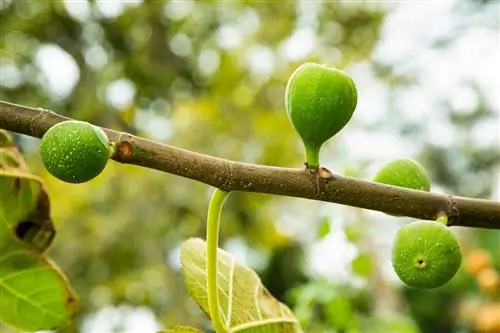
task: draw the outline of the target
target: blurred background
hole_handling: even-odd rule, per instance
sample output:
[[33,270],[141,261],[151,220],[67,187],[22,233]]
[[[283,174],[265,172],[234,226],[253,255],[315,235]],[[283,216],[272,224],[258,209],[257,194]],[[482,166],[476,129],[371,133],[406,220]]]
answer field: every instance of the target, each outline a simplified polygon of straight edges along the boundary
[[[499,3],[495,1],[198,1],[69,1],[1,0],[0,5],[0,100],[50,109],[61,114],[207,154],[252,163],[298,167],[304,162],[301,142],[289,124],[284,108],[284,89],[289,76],[302,62],[313,61],[341,68],[353,77],[359,89],[359,105],[349,125],[322,149],[322,162],[336,173],[370,180],[380,166],[394,158],[410,156],[425,166],[433,181],[432,191],[495,200],[500,200]],[[222,217],[221,246],[256,271],[274,296],[291,306],[307,333],[425,333],[500,332],[499,303],[500,231],[454,228],[461,241],[465,259],[459,274],[449,284],[431,291],[417,291],[404,287],[394,274],[390,261],[391,241],[399,226],[411,220],[342,206],[299,199],[235,192],[227,202]],[[37,139],[15,136],[34,172],[45,177],[59,234],[49,253],[66,273],[79,296],[81,310],[75,324],[60,333],[152,332],[178,324],[193,325],[209,333],[212,327],[188,295],[179,270],[179,246],[184,239],[195,236],[204,237],[207,206],[212,189],[203,184],[153,171],[111,162],[101,177],[82,185],[65,184],[48,175],[39,160]],[[12,333],[12,329],[0,327],[2,333]]]

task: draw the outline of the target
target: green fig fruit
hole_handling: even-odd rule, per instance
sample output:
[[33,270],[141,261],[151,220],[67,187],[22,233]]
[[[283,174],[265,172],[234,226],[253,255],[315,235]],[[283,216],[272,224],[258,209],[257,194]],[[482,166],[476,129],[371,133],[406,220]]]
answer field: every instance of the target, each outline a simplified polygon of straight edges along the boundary
[[357,104],[357,91],[354,81],[345,73],[337,69],[313,63],[305,63],[295,70],[287,83],[285,96],[286,110],[293,127],[301,138],[305,147],[306,162],[309,167],[315,168],[319,166],[319,154],[322,144],[338,133],[350,120]]
[[392,264],[395,271],[402,282],[411,287],[421,289],[432,289],[443,285],[452,279],[458,271],[462,261],[462,256],[459,244],[455,236],[443,223],[428,221],[415,221],[404,226],[397,232],[392,251]]
[[416,161],[409,159],[398,159],[386,164],[376,175],[374,179],[375,182],[412,189],[430,192],[430,180],[424,168]]
[[62,122],[55,125],[48,130],[43,137],[41,143],[40,150],[42,162],[50,173],[54,176],[63,181],[71,183],[82,183],[91,180],[103,171],[111,155],[111,146],[105,132],[100,128],[86,122],[70,120]]

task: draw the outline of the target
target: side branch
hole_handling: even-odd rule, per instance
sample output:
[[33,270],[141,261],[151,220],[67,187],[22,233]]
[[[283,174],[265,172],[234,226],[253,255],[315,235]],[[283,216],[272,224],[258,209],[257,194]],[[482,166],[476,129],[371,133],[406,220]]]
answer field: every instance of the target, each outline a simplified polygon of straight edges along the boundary
[[[500,229],[500,203],[486,200],[444,195],[413,190],[335,175],[323,167],[317,173],[303,168],[297,169],[258,165],[237,162],[210,156],[162,144],[135,136],[103,128],[111,140],[116,142],[118,149],[113,159],[119,162],[136,165],[158,170],[194,180],[228,191],[238,191],[255,192],[303,198],[340,204],[420,219],[430,220],[435,219],[440,212],[445,211],[449,217],[448,225],[495,229]],[[54,124],[69,119],[51,111],[23,106],[0,101],[0,128],[39,138]]]

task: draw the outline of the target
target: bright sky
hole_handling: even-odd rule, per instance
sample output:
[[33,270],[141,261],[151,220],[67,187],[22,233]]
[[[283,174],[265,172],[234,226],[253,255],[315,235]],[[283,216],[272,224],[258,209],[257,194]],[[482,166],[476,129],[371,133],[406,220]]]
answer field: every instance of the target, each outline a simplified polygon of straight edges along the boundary
[[[498,21],[498,14],[491,10],[469,16],[463,21],[454,19],[450,8],[457,3],[446,1],[393,3],[382,30],[382,37],[372,57],[377,62],[394,65],[397,74],[416,74],[419,81],[426,84],[398,92],[393,102],[405,118],[427,123],[428,136],[434,142],[447,146],[456,139],[442,111],[441,101],[449,99],[455,109],[467,112],[479,101],[466,83],[474,82],[484,91],[492,110],[499,112],[500,56],[498,29],[494,29]],[[371,172],[390,159],[402,156],[413,157],[420,149],[418,142],[410,146],[402,140],[394,140],[394,133],[372,133],[369,137],[361,126],[369,126],[388,116],[390,98],[389,89],[376,79],[369,62],[356,64],[347,70],[357,83],[360,99],[353,121],[357,125],[342,133],[342,152],[347,160],[371,159],[374,163]],[[350,263],[357,253],[356,247],[348,243],[342,229],[342,223],[353,217],[350,209],[336,205],[324,205],[307,201],[298,201],[293,206],[288,205],[279,225],[286,225],[286,232],[304,241],[311,238],[310,226],[292,217],[301,216],[301,212],[316,208],[321,216],[331,216],[332,232],[322,241],[309,246],[309,270],[312,275],[326,277],[335,282],[355,281],[350,273]],[[302,24],[282,46],[277,54],[259,44],[251,48],[247,56],[248,65],[257,76],[265,77],[272,72],[280,56],[295,61],[306,57],[313,49],[316,42],[313,28],[315,14],[313,10],[301,16]],[[111,333],[120,324],[120,332],[129,333],[155,332],[159,328],[153,313],[147,308],[116,307],[105,308],[85,321],[82,333]],[[36,63],[44,74],[41,79],[55,98],[65,98],[80,78],[78,68],[70,56],[53,44],[40,47],[35,57]],[[241,31],[251,31],[259,26],[259,19],[253,10],[248,10],[238,25],[224,26],[219,30],[217,37],[220,46],[227,49],[238,46],[241,41]],[[111,83],[105,91],[107,102],[118,108],[131,102],[136,90],[130,81],[123,79]],[[389,246],[399,224],[381,222],[377,240],[387,277],[395,279],[389,261]],[[498,121],[483,123],[470,129],[477,144],[500,144],[500,115]],[[142,1],[97,1],[97,6],[102,16],[114,17],[120,14],[126,6],[134,6]],[[155,139],[168,139],[160,133],[173,133],[168,121],[159,122],[146,114],[142,122]],[[165,14],[174,20],[189,15],[193,5],[192,1],[170,2],[165,9]],[[86,20],[90,14],[90,8],[86,1],[64,1],[67,12],[78,20]],[[243,244],[234,241],[228,246],[242,263],[256,264],[255,257]],[[218,52],[208,49],[199,54],[209,76],[217,70],[219,63]],[[3,74],[0,83],[9,86],[18,84],[20,73],[13,65],[1,62]],[[106,62],[106,53],[96,44],[87,51],[86,60],[97,68]],[[188,55],[191,51],[191,42],[186,35],[178,35],[169,42],[175,52]],[[434,51],[429,45],[442,38],[452,38],[451,46]],[[385,221],[391,218],[379,213],[365,212],[365,217],[374,221]],[[333,169],[342,170],[342,160],[325,159],[325,163]],[[458,23],[473,27],[455,36]],[[324,156],[335,156],[339,148],[332,145],[332,155],[325,149]],[[495,197],[500,199],[500,180],[498,180]]]

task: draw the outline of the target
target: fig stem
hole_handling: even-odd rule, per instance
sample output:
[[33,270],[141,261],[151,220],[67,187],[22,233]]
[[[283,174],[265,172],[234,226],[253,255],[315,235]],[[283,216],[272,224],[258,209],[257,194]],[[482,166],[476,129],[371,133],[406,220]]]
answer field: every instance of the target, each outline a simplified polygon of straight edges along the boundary
[[108,147],[109,151],[109,158],[111,159],[116,155],[117,151],[117,143],[114,141],[110,141],[110,143]]
[[320,149],[315,147],[305,146],[306,162],[307,167],[310,168],[315,168],[319,167],[319,157]]
[[220,308],[218,288],[217,278],[218,272],[218,246],[220,219],[223,204],[229,193],[216,188],[209,203],[207,221],[207,231],[206,235],[207,241],[207,293],[210,316],[216,333],[226,333],[227,331],[220,312]]
[[446,227],[448,223],[448,217],[446,213],[444,212],[440,212],[437,217],[436,220],[436,222],[444,224]]

